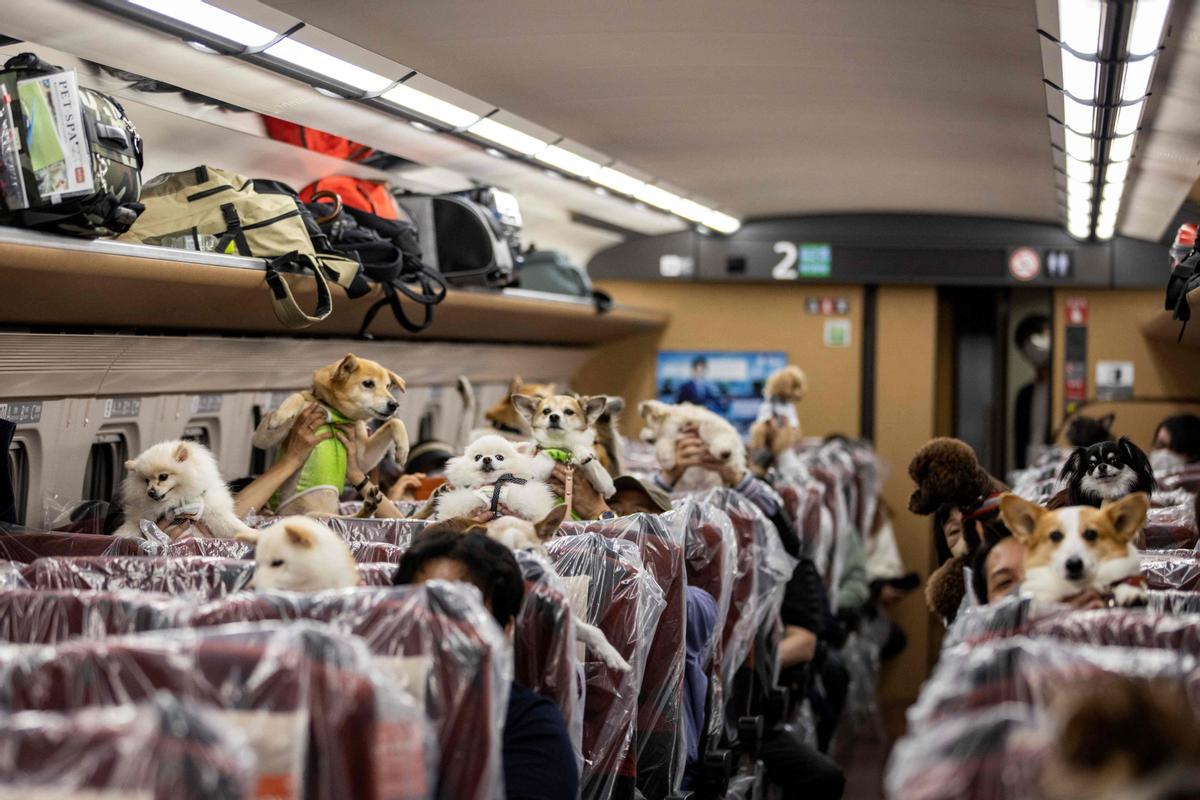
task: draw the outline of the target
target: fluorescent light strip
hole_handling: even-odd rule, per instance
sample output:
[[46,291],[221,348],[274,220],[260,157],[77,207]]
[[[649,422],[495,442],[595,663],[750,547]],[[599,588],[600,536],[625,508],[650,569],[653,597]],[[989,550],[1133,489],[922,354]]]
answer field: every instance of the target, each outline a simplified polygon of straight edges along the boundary
[[1112,139],[1109,144],[1108,157],[1109,161],[1114,162],[1125,162],[1131,159],[1136,135],[1131,134],[1126,136]]
[[1124,68],[1121,91],[1121,101],[1128,102],[1145,97],[1148,92],[1151,76],[1155,61],[1155,57],[1148,57],[1137,61],[1128,62]]
[[1117,111],[1113,131],[1115,136],[1123,136],[1134,133],[1137,129],[1145,102],[1144,98],[1132,104],[1119,107]]
[[1066,173],[1069,181],[1084,183],[1089,183],[1093,180],[1094,174],[1094,168],[1092,164],[1074,157],[1067,155],[1065,159],[1066,163]]
[[1066,126],[1082,134],[1091,136],[1094,128],[1095,107],[1078,101],[1067,95],[1063,95],[1065,121]]
[[634,195],[635,199],[646,204],[668,211],[672,211],[682,198],[675,194],[652,184],[644,184]]
[[261,47],[277,37],[275,32],[227,11],[196,0],[127,0],[131,4],[235,42],[247,47]]
[[634,196],[644,184],[644,182],[617,170],[604,166],[591,180],[601,186],[626,195]]
[[671,211],[677,215],[694,222],[702,222],[711,213],[711,209],[695,201],[686,198],[680,200]]
[[1070,235],[1078,239],[1087,239],[1090,231],[1090,223],[1086,221],[1080,221],[1076,220],[1068,222],[1068,231]]
[[1083,60],[1064,49],[1061,53],[1063,80],[1063,88],[1071,95],[1078,100],[1089,103],[1094,101],[1097,81],[1097,62]]
[[536,155],[536,159],[551,166],[579,177],[588,178],[592,177],[602,169],[602,165],[555,145],[551,145]]
[[1112,239],[1115,233],[1115,223],[1103,225],[1098,222],[1095,232],[1097,239],[1106,241]]
[[455,128],[464,128],[479,120],[479,115],[404,84],[398,84],[381,95],[381,99]]
[[1136,5],[1128,39],[1128,51],[1131,56],[1140,56],[1154,52],[1158,47],[1161,40],[1165,21],[1171,0],[1139,0]]
[[1059,18],[1059,39],[1073,50],[1088,55],[1095,55],[1099,52],[1103,4],[1100,0],[1058,0]]
[[721,233],[730,234],[739,229],[741,225],[740,221],[734,217],[719,211],[713,210],[701,220],[702,224],[711,229]]
[[391,85],[393,80],[358,66],[293,39],[285,38],[263,51],[265,55],[274,57],[321,76],[368,93],[379,92]]
[[1095,156],[1095,143],[1093,139],[1087,136],[1076,133],[1068,128],[1064,128],[1065,150],[1068,155],[1082,161],[1091,161]]
[[1104,179],[1108,183],[1112,183],[1123,184],[1127,178],[1130,164],[1127,160],[1123,162],[1111,163],[1106,167]]
[[489,118],[484,118],[475,123],[468,128],[468,132],[526,156],[531,156],[547,147],[548,143]]

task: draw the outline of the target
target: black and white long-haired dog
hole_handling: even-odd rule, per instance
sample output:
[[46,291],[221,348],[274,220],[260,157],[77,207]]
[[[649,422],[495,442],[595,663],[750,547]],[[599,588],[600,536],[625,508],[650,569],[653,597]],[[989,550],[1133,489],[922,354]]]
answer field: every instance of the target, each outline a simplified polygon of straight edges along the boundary
[[1151,465],[1145,453],[1125,436],[1116,441],[1107,441],[1074,450],[1060,472],[1059,478],[1066,483],[1067,504],[1100,507],[1103,502],[1117,500],[1136,492],[1152,493],[1157,485]]

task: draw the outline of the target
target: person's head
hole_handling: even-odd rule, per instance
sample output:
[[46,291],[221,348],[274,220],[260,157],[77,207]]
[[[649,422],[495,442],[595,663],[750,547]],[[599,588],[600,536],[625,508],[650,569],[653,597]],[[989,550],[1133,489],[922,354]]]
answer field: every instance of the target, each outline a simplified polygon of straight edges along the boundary
[[937,531],[941,534],[941,538],[949,555],[961,555],[965,553],[963,539],[964,527],[962,510],[956,506],[947,504],[939,508],[935,513],[935,523]]
[[707,372],[708,363],[706,357],[700,356],[693,359],[691,366],[693,376],[697,378],[703,378]]
[[672,506],[668,495],[655,487],[651,486],[631,475],[622,475],[614,479],[615,494],[607,501],[610,508],[618,514],[622,516],[638,513],[660,514],[670,510]]
[[1153,450],[1170,452],[1182,457],[1184,463],[1200,462],[1200,417],[1192,414],[1181,414],[1168,417],[1159,424],[1154,437]]
[[1013,593],[1024,579],[1024,548],[1015,537],[1008,535],[985,544],[979,549],[973,562],[972,587],[978,601],[982,604],[990,603]]
[[1049,363],[1051,352],[1051,321],[1045,314],[1032,314],[1025,317],[1019,322],[1014,335],[1015,344],[1024,356],[1033,366],[1041,368]]
[[481,591],[485,605],[499,624],[507,630],[519,611],[524,595],[524,578],[514,556],[508,548],[480,533],[463,533],[459,521],[432,524],[416,536],[410,549],[402,555],[394,580],[395,585],[419,584],[434,579],[472,583]]

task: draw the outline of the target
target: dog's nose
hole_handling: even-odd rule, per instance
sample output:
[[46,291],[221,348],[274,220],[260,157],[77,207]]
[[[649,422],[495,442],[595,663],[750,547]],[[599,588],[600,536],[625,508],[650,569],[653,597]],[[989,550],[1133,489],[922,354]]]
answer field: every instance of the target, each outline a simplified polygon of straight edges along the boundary
[[148,490],[148,494],[150,498],[157,501],[162,498],[156,490]]
[[551,413],[549,417],[550,422],[557,423],[560,419],[560,415]]
[[732,451],[726,450],[718,454],[720,459],[724,460],[728,460],[732,455]]
[[387,403],[387,408],[389,412],[394,412],[399,406],[399,402],[392,400]]
[[1075,578],[1081,576],[1084,570],[1084,565],[1082,559],[1078,557],[1071,557],[1064,564],[1068,577]]

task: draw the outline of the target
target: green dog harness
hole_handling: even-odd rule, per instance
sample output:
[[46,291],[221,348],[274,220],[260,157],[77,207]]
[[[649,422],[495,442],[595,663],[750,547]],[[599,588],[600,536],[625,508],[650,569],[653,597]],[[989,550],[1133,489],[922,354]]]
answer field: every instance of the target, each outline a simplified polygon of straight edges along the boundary
[[[331,489],[339,496],[345,484],[347,469],[347,451],[345,446],[334,434],[331,437],[318,443],[309,455],[297,476],[297,480],[292,494],[288,500],[281,502],[278,492],[272,499],[272,506],[276,510],[309,492],[324,489]],[[335,433],[335,424],[354,424],[353,420],[347,418],[328,406],[322,405],[326,413],[328,422],[315,430],[315,434]]]

